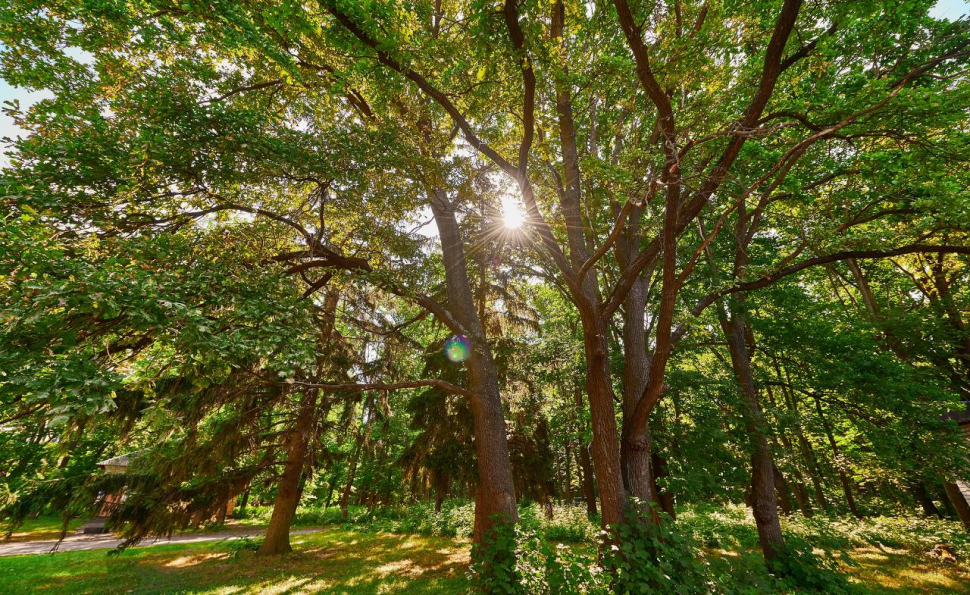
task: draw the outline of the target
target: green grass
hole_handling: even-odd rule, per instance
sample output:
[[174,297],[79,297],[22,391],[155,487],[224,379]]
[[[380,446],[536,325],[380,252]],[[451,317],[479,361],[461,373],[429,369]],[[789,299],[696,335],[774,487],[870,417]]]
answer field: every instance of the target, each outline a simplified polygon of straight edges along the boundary
[[[57,539],[61,536],[63,520],[60,516],[50,515],[45,515],[32,519],[26,520],[23,525],[14,530],[9,541],[27,541]],[[83,523],[84,519],[74,519],[69,523],[68,530],[69,535]],[[7,529],[6,525],[0,525],[0,543],[4,543],[2,538],[6,535]]]
[[403,594],[432,595],[458,593],[467,590],[468,548],[466,542],[445,538],[353,532],[331,528],[318,533],[291,537],[295,553],[282,557],[263,559],[246,552],[237,560],[230,559],[225,542],[184,545],[170,545],[131,549],[118,555],[108,556],[105,550],[85,552],[66,552],[50,555],[0,557],[0,593],[11,595],[34,593],[73,595],[129,594],[266,595],[299,595],[317,593],[340,595]]
[[[444,536],[391,533],[379,529],[385,524],[370,518],[371,524],[329,526],[318,533],[293,536],[294,554],[264,560],[245,550],[234,560],[227,542],[170,545],[135,548],[109,558],[106,550],[0,558],[0,595],[36,593],[91,595],[125,594],[268,595],[462,594],[469,592],[467,539]],[[787,520],[787,530],[810,537],[815,544],[834,540],[843,544],[856,566],[842,568],[861,595],[970,595],[970,561],[958,524],[914,519],[868,519],[864,521],[819,518],[811,523],[797,519]],[[723,583],[751,595],[763,593],[757,585],[764,583],[764,568],[749,515],[741,508],[722,507],[716,510],[685,513],[680,521],[706,543],[704,550],[714,557],[736,560]],[[926,555],[927,545],[944,541],[957,544],[961,563],[946,565]],[[41,518],[27,527],[35,536],[54,526],[57,518]],[[574,543],[570,548],[586,553],[590,543]],[[309,514],[305,520],[322,520]]]

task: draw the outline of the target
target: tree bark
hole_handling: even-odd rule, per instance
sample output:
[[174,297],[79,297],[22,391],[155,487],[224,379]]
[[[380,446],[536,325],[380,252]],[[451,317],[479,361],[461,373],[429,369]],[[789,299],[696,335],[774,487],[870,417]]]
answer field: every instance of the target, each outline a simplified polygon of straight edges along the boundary
[[[647,388],[649,369],[649,359],[646,349],[645,315],[646,283],[642,278],[634,282],[624,303],[623,320],[623,344],[624,370],[622,404],[623,422],[620,457],[624,488],[629,495],[649,507],[661,505],[652,466],[652,438],[648,424],[639,431],[633,429],[634,413]],[[631,250],[632,241],[623,243],[623,248]],[[624,257],[621,262],[630,260]]]
[[307,451],[314,419],[318,391],[309,391],[301,400],[297,421],[290,438],[284,471],[280,479],[274,507],[265,538],[257,553],[262,556],[285,554],[292,551],[289,541],[290,526],[299,501],[299,486],[306,460]]
[[774,464],[763,428],[765,421],[761,411],[750,365],[750,358],[745,341],[745,325],[740,313],[735,313],[729,318],[724,314],[721,322],[728,344],[735,375],[740,386],[744,403],[744,413],[745,423],[752,449],[752,506],[761,545],[766,562],[770,563],[777,555],[780,548],[784,547],[784,539],[781,528],[774,482]]
[[434,485],[435,498],[434,509],[436,514],[440,513],[442,509],[442,504],[447,497],[450,483],[450,478],[448,474],[444,472],[435,472]]
[[652,455],[652,469],[656,472],[653,474],[654,482],[654,490],[658,495],[661,509],[669,515],[672,519],[676,519],[675,501],[673,495],[668,489],[660,490],[657,479],[663,477],[669,477],[669,473],[667,470],[667,460],[654,452]]
[[773,469],[775,488],[779,504],[783,514],[787,516],[791,514],[793,510],[790,499],[788,485],[776,464]]
[[467,360],[470,393],[474,394],[470,400],[475,438],[477,467],[479,476],[473,537],[478,544],[490,539],[496,524],[516,523],[517,517],[517,506],[505,426],[504,412],[500,394],[497,370],[476,308],[466,267],[464,251],[459,228],[453,206],[443,190],[435,187],[431,197],[432,212],[438,229],[441,242],[449,309],[468,334],[467,338],[471,344],[471,352]]
[[915,482],[912,487],[911,490],[917,502],[921,507],[926,516],[931,517],[944,518],[943,514],[942,514],[929,496],[925,486],[922,482]]
[[[619,441],[613,403],[614,396],[609,358],[608,321],[602,307],[596,274],[591,271],[583,277],[572,292],[572,299],[579,313],[584,337],[584,351],[587,364],[586,389],[592,420],[592,452],[601,502],[603,528],[609,528],[621,522],[627,498],[623,488],[620,464]],[[564,60],[560,66],[563,78],[556,80],[556,103],[560,145],[563,162],[563,177],[560,203],[565,223],[570,265],[578,272],[589,258],[581,207],[582,199],[577,137],[573,116],[571,92],[565,78],[568,74],[568,68]],[[553,11],[551,35],[555,43],[565,52],[564,30],[564,9],[561,2],[557,2]],[[531,184],[519,182],[524,196],[528,193],[529,202],[534,202]]]
[[606,529],[616,526],[622,521],[627,498],[622,483],[620,464],[619,441],[613,404],[614,398],[611,375],[609,368],[609,350],[606,325],[597,307],[595,313],[588,304],[579,309],[584,322],[584,344],[587,362],[586,390],[590,404],[593,439],[591,444],[601,504],[601,526]]

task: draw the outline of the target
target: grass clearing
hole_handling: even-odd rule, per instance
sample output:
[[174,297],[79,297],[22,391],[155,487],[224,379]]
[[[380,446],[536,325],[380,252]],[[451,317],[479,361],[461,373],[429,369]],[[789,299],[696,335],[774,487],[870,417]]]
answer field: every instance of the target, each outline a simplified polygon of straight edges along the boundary
[[17,556],[0,558],[0,593],[11,595],[42,593],[55,595],[162,594],[227,595],[299,595],[321,593],[337,595],[371,595],[397,593],[432,595],[464,592],[469,585],[466,573],[468,562],[468,542],[445,538],[353,532],[330,527],[322,532],[291,537],[295,553],[280,558],[263,559],[246,552],[237,560],[230,559],[225,541],[184,546],[180,544],[131,549],[118,555],[107,556],[107,551],[67,552],[50,555]]
[[[238,559],[231,559],[227,542],[166,545],[132,549],[111,557],[103,550],[0,558],[0,593],[11,595],[38,593],[57,595],[159,595],[163,594],[200,595],[357,595],[406,594],[427,595],[467,593],[472,584],[466,576],[469,559],[469,541],[455,538],[357,531],[332,526],[318,533],[293,536],[294,554],[266,560],[244,551]],[[922,552],[897,548],[868,546],[850,549],[850,556],[858,566],[845,569],[852,581],[870,595],[970,595],[970,569],[964,559],[957,565],[942,564]]]
[[[56,539],[60,537],[63,525],[63,519],[56,515],[45,515],[32,519],[28,519],[12,533],[8,541],[17,542]],[[68,526],[68,533],[71,533],[84,523],[84,519],[73,519]],[[0,526],[0,543],[4,542],[3,538],[6,533],[6,527]]]

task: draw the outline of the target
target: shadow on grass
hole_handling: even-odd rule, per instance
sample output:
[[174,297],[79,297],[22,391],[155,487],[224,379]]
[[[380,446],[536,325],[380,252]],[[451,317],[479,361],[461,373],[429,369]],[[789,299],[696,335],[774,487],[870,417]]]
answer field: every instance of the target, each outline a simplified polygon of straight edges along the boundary
[[885,547],[866,547],[852,550],[851,557],[858,567],[846,569],[853,582],[863,584],[872,595],[920,595],[934,593],[945,593],[955,595],[970,595],[970,575],[964,562],[957,565],[948,565],[934,560],[919,552]]
[[320,533],[291,538],[295,552],[284,557],[260,558],[247,552],[238,560],[230,559],[224,544],[173,545],[131,550],[109,558],[105,552],[72,552],[53,555],[18,556],[0,559],[0,594],[36,593],[98,595],[122,592],[143,595],[170,593],[225,595],[299,595],[321,593],[340,595],[371,595],[397,593],[436,595],[463,592],[467,587],[468,547],[448,539],[388,534],[357,534],[339,530],[326,530]]

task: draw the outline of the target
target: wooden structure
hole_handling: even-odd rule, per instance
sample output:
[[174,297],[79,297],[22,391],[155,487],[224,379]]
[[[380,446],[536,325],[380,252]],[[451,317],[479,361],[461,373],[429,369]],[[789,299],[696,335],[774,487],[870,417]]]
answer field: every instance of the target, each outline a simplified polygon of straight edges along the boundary
[[[127,469],[132,460],[138,456],[139,452],[132,452],[107,459],[96,464],[107,473],[112,474],[122,474],[127,472]],[[98,517],[104,517],[109,515],[113,507],[122,502],[125,497],[124,488],[121,488],[118,492],[105,495],[103,504]],[[224,507],[220,511],[216,517],[219,522],[221,522],[234,511],[236,496],[229,498]]]

